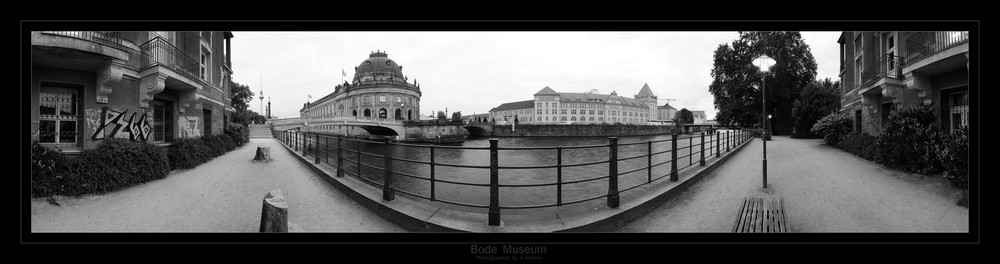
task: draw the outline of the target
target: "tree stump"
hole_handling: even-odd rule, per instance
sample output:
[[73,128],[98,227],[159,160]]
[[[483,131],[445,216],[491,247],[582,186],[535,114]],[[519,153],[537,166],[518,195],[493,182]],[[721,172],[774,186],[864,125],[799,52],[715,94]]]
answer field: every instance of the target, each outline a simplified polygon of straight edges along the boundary
[[267,162],[271,161],[270,155],[269,152],[269,147],[266,147],[258,146],[255,157],[254,156],[253,162]]
[[288,232],[287,207],[280,189],[269,191],[265,197],[264,196],[263,202],[260,226],[260,232],[266,233],[279,232]]

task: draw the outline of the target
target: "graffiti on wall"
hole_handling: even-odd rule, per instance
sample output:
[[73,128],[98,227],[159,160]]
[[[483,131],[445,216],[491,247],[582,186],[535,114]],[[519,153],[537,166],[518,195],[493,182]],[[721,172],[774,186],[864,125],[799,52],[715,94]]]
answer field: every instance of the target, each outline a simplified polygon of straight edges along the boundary
[[178,118],[178,122],[181,132],[181,137],[197,137],[201,136],[201,132],[199,128],[199,117],[193,116],[182,116]]
[[152,130],[147,119],[148,114],[144,113],[137,117],[137,113],[133,112],[129,115],[128,110],[119,111],[107,108],[102,108],[102,115],[97,119],[91,118],[92,111],[87,111],[87,117],[88,121],[92,126],[94,120],[99,120],[96,130],[91,138],[95,140],[100,140],[106,138],[116,138],[127,139],[135,141],[146,141]]

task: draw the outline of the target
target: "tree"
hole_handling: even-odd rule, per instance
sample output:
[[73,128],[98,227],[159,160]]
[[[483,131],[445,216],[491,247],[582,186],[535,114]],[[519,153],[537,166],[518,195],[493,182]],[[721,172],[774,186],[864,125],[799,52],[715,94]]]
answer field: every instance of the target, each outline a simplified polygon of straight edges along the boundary
[[791,136],[794,138],[819,138],[820,136],[812,132],[811,129],[817,121],[823,117],[839,110],[840,102],[839,81],[833,82],[828,78],[821,81],[818,80],[805,86],[800,94],[799,99],[795,100],[793,104],[793,115],[795,118],[795,133]]
[[461,112],[459,111],[452,113],[452,118],[451,116],[452,121],[461,121]]
[[230,80],[231,94],[231,104],[235,111],[232,117],[232,122],[239,123],[245,126],[252,122],[251,118],[254,116],[248,113],[248,104],[253,98],[254,94],[249,86],[237,83],[234,81]]
[[442,111],[438,111],[437,114],[437,119],[440,120],[447,120],[447,118],[446,114]]
[[691,124],[694,122],[693,113],[685,108],[682,108],[682,109],[678,111],[674,118],[675,125],[676,124]]
[[817,66],[811,52],[798,32],[740,32],[740,38],[730,44],[721,44],[714,53],[714,64],[711,74],[713,81],[709,88],[714,97],[714,106],[719,110],[716,119],[720,124],[728,125],[751,126],[759,126],[762,118],[761,91],[763,73],[753,65],[754,59],[765,54],[777,62],[766,75],[766,84],[767,114],[773,115],[770,128],[777,134],[790,134],[793,123],[792,110],[793,102],[798,98],[803,87],[815,80]]

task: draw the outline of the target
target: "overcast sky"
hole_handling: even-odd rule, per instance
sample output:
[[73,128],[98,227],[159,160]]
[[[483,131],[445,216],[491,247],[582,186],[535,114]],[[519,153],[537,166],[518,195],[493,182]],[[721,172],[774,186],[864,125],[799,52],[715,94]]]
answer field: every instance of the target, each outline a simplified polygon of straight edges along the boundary
[[[668,102],[662,99],[677,99],[669,103],[678,109],[685,108],[694,111],[705,111],[709,119],[714,119],[716,112],[708,87],[712,80],[710,73],[713,61],[713,52],[720,44],[729,43],[738,38],[737,32],[422,32],[242,32],[236,31],[232,40],[233,79],[239,83],[249,85],[255,94],[250,106],[253,111],[261,111],[260,92],[263,87],[264,103],[270,98],[273,114],[281,118],[298,116],[298,111],[311,93],[313,101],[333,92],[336,84],[341,82],[341,69],[346,70],[348,82],[353,77],[354,69],[374,51],[381,50],[403,67],[402,71],[412,82],[415,78],[421,85],[421,115],[428,115],[439,110],[460,111],[464,114],[485,113],[502,103],[533,99],[533,94],[546,86],[560,92],[585,92],[595,88],[604,95],[616,91],[619,95],[633,97],[646,82],[661,101],[658,106]],[[836,80],[839,68],[837,39],[841,32],[801,32],[818,65],[818,77]]]

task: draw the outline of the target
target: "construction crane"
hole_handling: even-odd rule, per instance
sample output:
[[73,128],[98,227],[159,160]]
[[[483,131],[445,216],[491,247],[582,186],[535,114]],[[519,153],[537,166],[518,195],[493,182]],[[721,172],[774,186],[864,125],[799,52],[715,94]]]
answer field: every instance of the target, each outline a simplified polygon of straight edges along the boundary
[[667,101],[667,104],[669,104],[669,101],[676,101],[676,99],[656,99],[659,101]]

